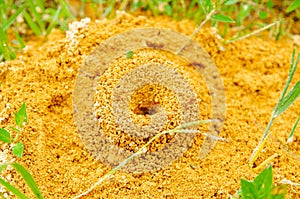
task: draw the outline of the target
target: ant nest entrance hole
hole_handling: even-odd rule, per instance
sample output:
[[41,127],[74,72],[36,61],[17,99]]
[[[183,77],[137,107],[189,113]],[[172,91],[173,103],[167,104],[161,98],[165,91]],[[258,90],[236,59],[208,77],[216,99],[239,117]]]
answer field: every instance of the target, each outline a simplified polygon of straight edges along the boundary
[[[134,124],[138,126],[144,126],[150,125],[152,119],[156,116],[158,120],[164,123],[163,128],[156,132],[152,132],[148,137],[138,138],[134,138],[136,139],[135,143],[140,142],[144,144],[148,142],[153,136],[165,130],[173,129],[180,124],[181,118],[181,107],[174,93],[170,90],[161,85],[155,84],[149,84],[143,86],[135,91],[132,95],[128,108],[130,113],[130,116]],[[176,136],[167,134],[162,136],[149,145],[148,151],[156,151],[163,147],[173,139]]]
[[131,114],[130,116],[133,120],[136,125],[143,126],[149,125],[151,121],[151,116],[159,114],[165,111],[167,116],[167,121],[166,118],[161,118],[161,120],[166,120],[165,123],[166,124],[164,130],[173,128],[179,125],[180,119],[180,113],[181,109],[177,99],[173,92],[160,85],[152,84],[150,85],[146,85],[135,91],[132,96],[128,107]]

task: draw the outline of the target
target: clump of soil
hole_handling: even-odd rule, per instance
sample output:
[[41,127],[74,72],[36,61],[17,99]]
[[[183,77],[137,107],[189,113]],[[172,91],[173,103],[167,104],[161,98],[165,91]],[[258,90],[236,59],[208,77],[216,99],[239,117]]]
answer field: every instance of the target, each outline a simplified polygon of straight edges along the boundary
[[[102,42],[113,35],[136,28],[153,27],[168,28],[187,35],[191,34],[195,27],[191,21],[174,21],[168,18],[148,19],[144,17],[135,17],[125,14],[119,14],[116,19],[91,22],[87,20],[74,24],[66,36],[62,33],[54,32],[47,42],[32,41],[25,52],[19,55],[17,60],[1,63],[0,80],[1,84],[0,93],[1,127],[7,127],[13,123],[13,116],[22,102],[26,102],[29,118],[29,122],[20,139],[25,144],[25,154],[21,161],[32,173],[45,198],[71,198],[87,189],[112,168],[104,164],[96,161],[83,144],[79,137],[74,124],[72,97],[74,85],[78,70],[88,55]],[[198,136],[193,145],[183,156],[170,165],[159,171],[137,174],[119,172],[111,179],[106,181],[84,198],[228,198],[239,189],[240,178],[253,179],[257,174],[247,166],[249,158],[261,136],[282,89],[289,69],[289,61],[294,43],[288,39],[277,42],[270,39],[254,37],[223,46],[214,29],[203,29],[194,38],[209,54],[217,66],[223,79],[226,92],[226,101],[227,109],[224,127],[220,135],[230,141],[229,143],[218,142],[208,156],[202,159],[198,158],[202,137]],[[295,159],[299,156],[299,130],[295,134],[295,138],[288,151],[284,150],[278,143],[286,140],[293,123],[300,114],[299,100],[277,120],[272,128],[273,135],[268,141],[256,164],[258,164],[275,153],[279,154],[273,161],[274,180],[276,184],[284,178],[299,183],[300,161]],[[135,98],[130,105],[133,119],[138,123],[147,123],[147,117],[144,113],[152,111],[153,100],[143,101],[139,93],[135,93]],[[165,53],[146,53],[141,51],[134,55],[133,60],[116,60],[122,66],[128,66],[127,62],[136,60],[140,57],[146,62],[150,57],[164,62],[168,57]],[[300,188],[294,187],[289,192],[289,198],[300,198]],[[12,175],[17,178],[15,182],[31,197],[30,193],[18,175]],[[178,106],[171,107],[166,101],[158,99],[159,104],[170,111]],[[135,143],[128,149],[133,150],[146,141],[133,139]],[[173,124],[165,128],[172,128],[178,124],[175,113]],[[128,139],[124,138],[120,145],[126,149]],[[108,133],[116,141],[122,137]],[[204,111],[202,118],[208,118],[210,113]],[[170,138],[161,140],[161,144],[166,144]],[[163,93],[172,96],[170,91],[164,89]],[[298,69],[294,82],[300,78]],[[186,73],[191,78],[192,73]],[[101,101],[101,94],[97,98]]]

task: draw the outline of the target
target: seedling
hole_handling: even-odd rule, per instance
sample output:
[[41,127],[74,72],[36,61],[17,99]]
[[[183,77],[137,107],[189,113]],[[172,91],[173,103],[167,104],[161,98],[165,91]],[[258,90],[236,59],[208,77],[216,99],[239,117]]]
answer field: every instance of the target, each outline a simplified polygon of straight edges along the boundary
[[[24,147],[24,145],[20,142],[18,142],[18,139],[22,131],[22,129],[26,124],[28,122],[28,118],[26,110],[26,106],[24,102],[21,107],[17,113],[15,115],[15,122],[16,126],[14,127],[10,126],[10,129],[14,130],[16,134],[13,138],[11,132],[3,128],[0,128],[0,141],[1,141],[10,145],[12,149],[12,154],[18,158],[22,158]],[[0,172],[2,172],[10,166],[14,168],[22,177],[35,196],[35,197],[39,199],[43,199],[43,197],[38,187],[30,173],[27,170],[27,169],[20,164],[14,161],[9,161],[11,162],[5,162],[1,164],[0,165]],[[18,197],[22,199],[29,199],[28,197],[23,194],[20,190],[12,185],[4,179],[0,177],[0,184],[1,184],[9,191]]]
[[272,167],[271,165],[267,167],[259,174],[257,176],[253,181],[249,181],[244,179],[241,179],[241,187],[238,191],[233,198],[238,199],[284,199],[285,196],[287,192],[285,184],[277,185],[278,186],[273,185],[272,181],[273,179]]
[[[250,166],[252,166],[259,154],[262,150],[265,143],[270,135],[271,134],[270,129],[275,119],[278,117],[290,107],[296,100],[300,95],[300,81],[297,82],[291,90],[287,93],[287,91],[290,85],[295,73],[300,58],[300,54],[299,52],[297,56],[295,61],[295,58],[296,48],[294,48],[292,55],[290,64],[290,68],[288,76],[287,81],[279,99],[278,102],[273,111],[269,122],[261,139],[258,145],[254,150],[250,158]],[[299,121],[299,117],[290,134],[289,139],[291,139],[295,131],[297,125]]]

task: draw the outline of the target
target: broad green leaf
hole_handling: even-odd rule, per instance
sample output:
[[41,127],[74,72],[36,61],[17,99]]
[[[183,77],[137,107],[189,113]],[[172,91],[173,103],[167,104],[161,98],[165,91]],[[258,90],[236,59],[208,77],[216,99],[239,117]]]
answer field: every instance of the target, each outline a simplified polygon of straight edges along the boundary
[[1,184],[9,191],[21,199],[30,199],[23,194],[23,193],[13,186],[12,185],[1,178],[0,179],[0,184]]
[[286,10],[287,13],[291,12],[297,9],[300,5],[300,0],[294,0]]
[[272,7],[273,9],[274,4],[272,0],[269,0],[267,3],[267,8],[271,9]]
[[243,179],[241,179],[241,194],[243,199],[257,199],[258,197],[258,193],[256,188],[254,184],[253,183]]
[[272,166],[269,166],[263,170],[254,180],[253,182],[256,186],[258,192],[259,198],[266,198],[267,196],[271,191],[273,187],[272,182]]
[[11,141],[11,135],[10,134],[6,129],[0,128],[0,141],[7,143],[10,143]]
[[172,7],[168,4],[166,4],[165,7],[166,14],[169,16],[172,16],[173,11],[172,13]]
[[228,5],[226,6],[235,4],[238,2],[239,2],[239,0],[229,0],[225,2],[224,5]]
[[289,135],[287,142],[287,144],[291,143],[293,141],[293,137],[297,126],[300,120],[300,115],[297,120],[293,126],[293,127]]
[[229,17],[221,14],[217,14],[215,15],[214,15],[210,18],[213,20],[223,22],[230,23],[234,23],[235,21]]
[[28,186],[36,197],[36,198],[41,199],[43,199],[44,198],[41,193],[38,187],[30,173],[21,165],[17,163],[12,163],[11,165],[19,172],[25,181]]
[[17,143],[13,146],[12,151],[14,155],[20,158],[22,158],[23,153],[24,149],[24,145],[21,143],[19,142]]
[[28,122],[28,118],[26,109],[26,105],[24,102],[21,107],[17,113],[15,115],[15,122],[17,126],[21,128]]
[[300,81],[298,81],[288,94],[281,99],[276,108],[274,114],[275,117],[279,116],[282,112],[283,113],[300,95]]

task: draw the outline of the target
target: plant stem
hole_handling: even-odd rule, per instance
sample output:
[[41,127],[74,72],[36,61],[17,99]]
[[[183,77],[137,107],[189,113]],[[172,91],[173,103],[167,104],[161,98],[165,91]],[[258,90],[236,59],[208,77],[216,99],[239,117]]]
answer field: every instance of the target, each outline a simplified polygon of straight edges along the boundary
[[255,161],[258,157],[259,154],[262,150],[265,143],[267,139],[270,134],[269,131],[272,125],[275,118],[273,114],[272,114],[271,118],[263,135],[258,145],[254,150],[250,158],[250,160],[249,165],[252,166]]

